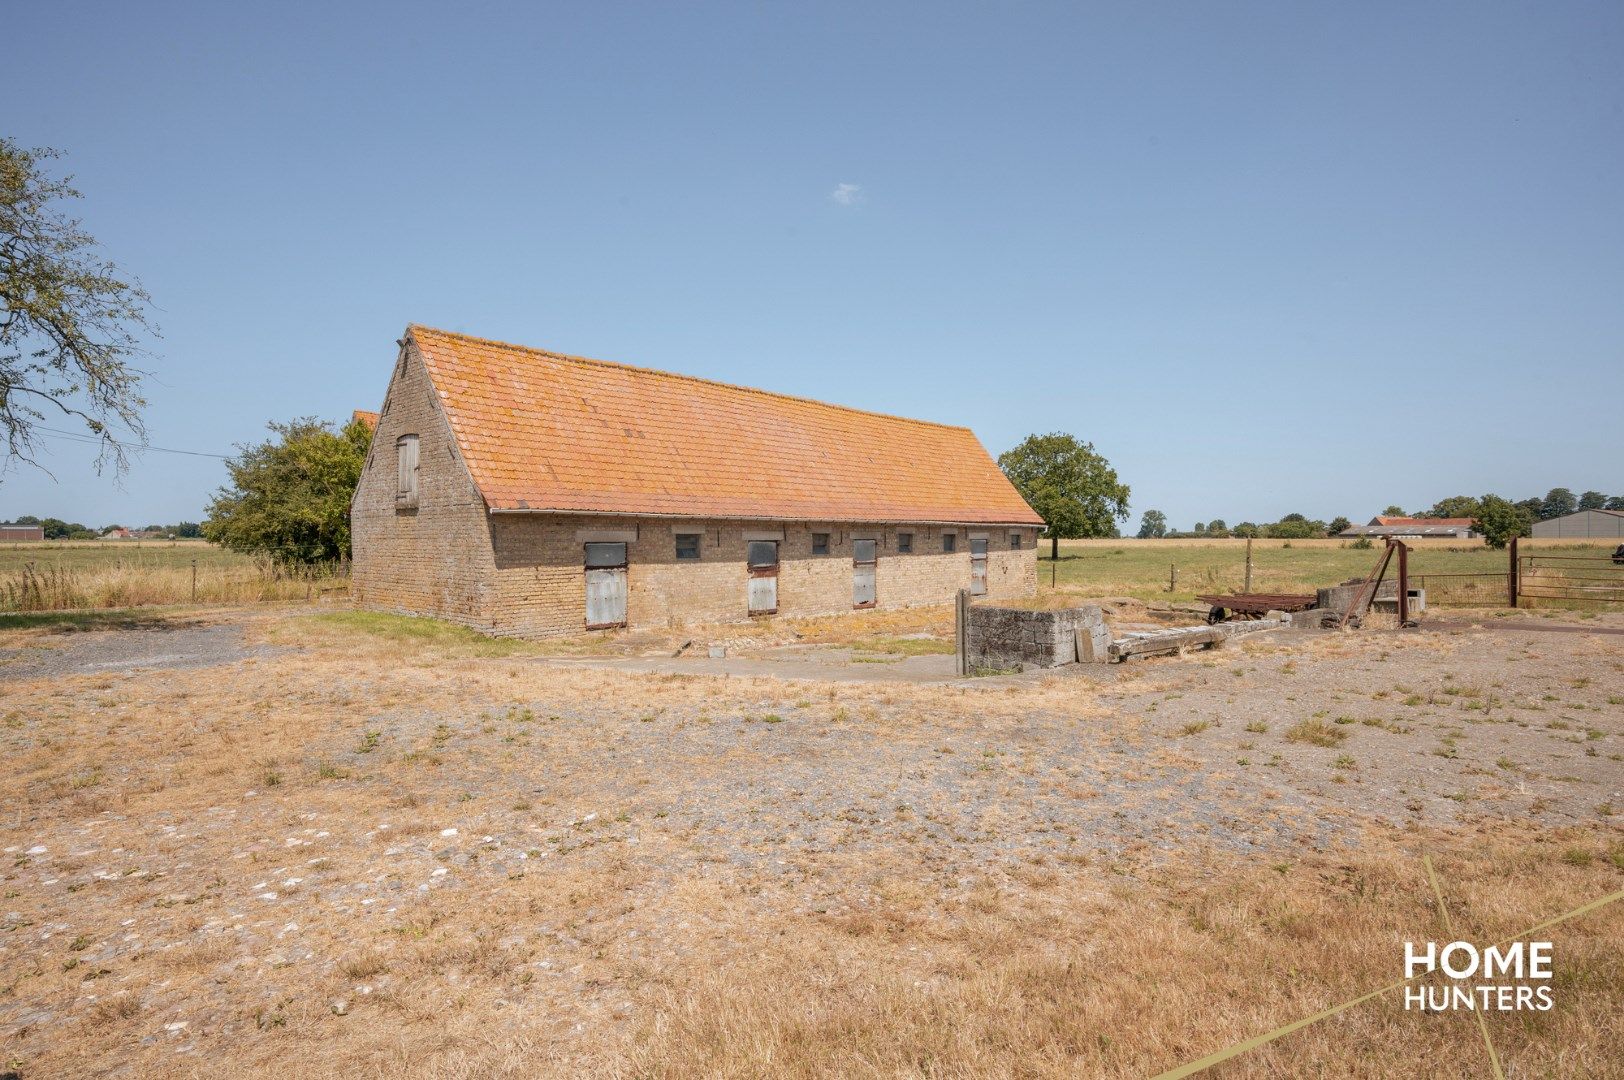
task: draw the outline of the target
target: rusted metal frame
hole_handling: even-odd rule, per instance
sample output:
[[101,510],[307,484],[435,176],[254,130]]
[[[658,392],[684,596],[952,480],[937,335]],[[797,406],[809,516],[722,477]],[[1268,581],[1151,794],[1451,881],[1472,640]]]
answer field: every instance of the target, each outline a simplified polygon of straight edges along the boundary
[[1362,616],[1373,601],[1392,559],[1394,539],[1389,536],[1386,546],[1377,561],[1371,573],[1351,599],[1339,618],[1337,626],[1345,626],[1349,620],[1357,615]]

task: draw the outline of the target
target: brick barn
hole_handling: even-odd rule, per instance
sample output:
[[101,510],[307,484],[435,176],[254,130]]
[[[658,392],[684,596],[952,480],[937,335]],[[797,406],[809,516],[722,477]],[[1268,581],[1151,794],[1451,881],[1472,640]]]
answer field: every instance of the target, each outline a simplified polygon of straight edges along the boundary
[[633,366],[568,356],[410,325],[400,346],[352,510],[354,600],[363,608],[438,616],[496,634],[536,637],[615,627],[659,627],[772,614],[796,616],[946,603],[961,587],[992,597],[1027,597],[1036,588],[1036,540],[1042,525],[969,429],[906,419]]

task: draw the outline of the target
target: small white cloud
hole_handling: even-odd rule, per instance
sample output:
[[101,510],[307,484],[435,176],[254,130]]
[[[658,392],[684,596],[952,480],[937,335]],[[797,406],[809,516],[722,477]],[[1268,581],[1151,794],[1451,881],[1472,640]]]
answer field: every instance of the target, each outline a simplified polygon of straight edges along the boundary
[[836,204],[843,206],[852,206],[864,201],[865,196],[861,185],[848,183],[839,183],[828,196]]

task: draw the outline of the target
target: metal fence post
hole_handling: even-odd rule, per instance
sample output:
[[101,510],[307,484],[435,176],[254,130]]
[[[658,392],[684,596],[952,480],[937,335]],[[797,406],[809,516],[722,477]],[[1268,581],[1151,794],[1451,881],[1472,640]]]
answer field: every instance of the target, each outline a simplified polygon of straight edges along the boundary
[[1398,550],[1398,586],[1397,609],[1399,628],[1411,626],[1409,615],[1409,601],[1408,546],[1400,540],[1397,544]]
[[955,608],[956,666],[956,675],[965,677],[969,673],[967,632],[968,628],[970,592],[961,588],[956,595]]
[[1518,538],[1513,536],[1508,544],[1509,554],[1508,587],[1510,608],[1518,608],[1519,579]]

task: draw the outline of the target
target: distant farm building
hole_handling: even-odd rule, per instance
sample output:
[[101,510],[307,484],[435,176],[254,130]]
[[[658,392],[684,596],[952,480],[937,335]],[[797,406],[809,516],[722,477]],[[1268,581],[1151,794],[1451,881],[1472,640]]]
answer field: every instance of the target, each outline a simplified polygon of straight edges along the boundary
[[1624,511],[1597,509],[1590,509],[1533,523],[1531,534],[1534,538],[1595,538],[1624,539]]
[[1346,538],[1370,537],[1474,539],[1480,535],[1475,529],[1473,520],[1469,518],[1429,518],[1386,516],[1376,516],[1367,525],[1350,527],[1337,535]]
[[774,614],[803,615],[945,603],[961,588],[993,597],[1026,597],[1036,589],[1036,539],[1042,524],[969,429],[889,416],[686,376],[548,352],[411,325],[400,347],[352,508],[353,596],[362,607],[439,616],[495,633],[532,637],[625,626],[664,626]]
[[44,541],[43,526],[13,523],[0,523],[0,542],[29,542]]

